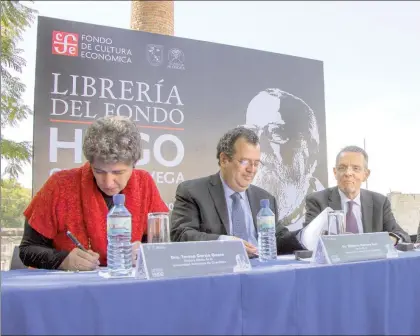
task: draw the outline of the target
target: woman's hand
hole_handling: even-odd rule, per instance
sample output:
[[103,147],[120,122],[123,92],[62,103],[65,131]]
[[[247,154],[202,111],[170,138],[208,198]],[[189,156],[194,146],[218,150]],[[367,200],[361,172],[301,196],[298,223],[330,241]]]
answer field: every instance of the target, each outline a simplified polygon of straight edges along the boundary
[[99,254],[90,250],[86,252],[78,248],[74,248],[67,256],[58,268],[62,270],[75,271],[90,271],[94,270],[98,268],[100,263],[99,260]]

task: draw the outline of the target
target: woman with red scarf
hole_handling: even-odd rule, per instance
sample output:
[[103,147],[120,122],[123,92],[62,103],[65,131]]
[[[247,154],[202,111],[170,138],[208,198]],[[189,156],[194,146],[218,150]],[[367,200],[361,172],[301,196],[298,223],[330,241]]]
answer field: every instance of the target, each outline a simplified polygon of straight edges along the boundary
[[[96,121],[87,129],[84,140],[83,149],[87,162],[79,168],[65,170],[53,173],[36,195],[24,213],[26,219],[23,237],[20,247],[20,257],[24,265],[37,268],[88,271],[107,264],[107,231],[106,216],[113,205],[112,196],[121,193],[125,195],[125,205],[132,215],[132,242],[136,246],[146,239],[147,227],[147,214],[153,212],[164,212],[168,211],[150,174],[143,170],[133,168],[141,156],[141,137],[136,125],[128,119],[120,117],[107,117]],[[66,234],[67,230],[71,232],[88,251],[86,252],[76,247]]]

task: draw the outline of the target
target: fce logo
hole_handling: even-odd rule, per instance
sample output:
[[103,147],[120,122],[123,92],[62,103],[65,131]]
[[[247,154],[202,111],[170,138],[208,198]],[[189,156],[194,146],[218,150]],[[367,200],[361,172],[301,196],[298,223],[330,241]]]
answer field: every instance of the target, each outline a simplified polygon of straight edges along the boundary
[[71,33],[58,31],[53,31],[52,36],[52,53],[54,54],[68,56],[78,56],[78,43],[79,35],[75,33]]

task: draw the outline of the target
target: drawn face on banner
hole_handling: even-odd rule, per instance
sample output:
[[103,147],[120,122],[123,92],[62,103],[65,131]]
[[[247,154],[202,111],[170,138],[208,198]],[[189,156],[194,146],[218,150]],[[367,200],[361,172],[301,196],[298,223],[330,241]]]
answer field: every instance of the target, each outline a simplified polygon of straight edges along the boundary
[[279,216],[280,220],[292,214],[295,209],[301,205],[308,191],[311,179],[317,165],[317,158],[319,150],[319,134],[314,112],[303,100],[279,89],[268,89],[258,93],[249,103],[246,113],[246,127],[253,129],[260,136],[261,156],[261,166],[255,178],[253,183],[274,195],[278,203]]

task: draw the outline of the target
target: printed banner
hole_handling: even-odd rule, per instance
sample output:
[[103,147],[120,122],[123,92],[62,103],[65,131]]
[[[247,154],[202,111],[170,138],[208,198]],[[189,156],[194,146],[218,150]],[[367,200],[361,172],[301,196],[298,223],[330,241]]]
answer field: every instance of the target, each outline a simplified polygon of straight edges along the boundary
[[143,155],[136,168],[147,170],[153,177],[166,203],[172,208],[177,185],[182,181],[212,174],[218,171],[216,148],[218,140],[226,131],[239,125],[244,125],[255,130],[260,135],[263,165],[253,183],[272,193],[277,199],[280,217],[286,225],[301,226],[304,212],[304,198],[307,193],[323,189],[327,184],[327,166],[323,66],[321,61],[181,38],[49,18],[39,16],[38,29],[34,116],[33,193],[37,192],[50,175],[56,171],[80,166],[85,160],[82,151],[83,133],[95,119],[110,115],[128,116],[137,123],[143,145]]

